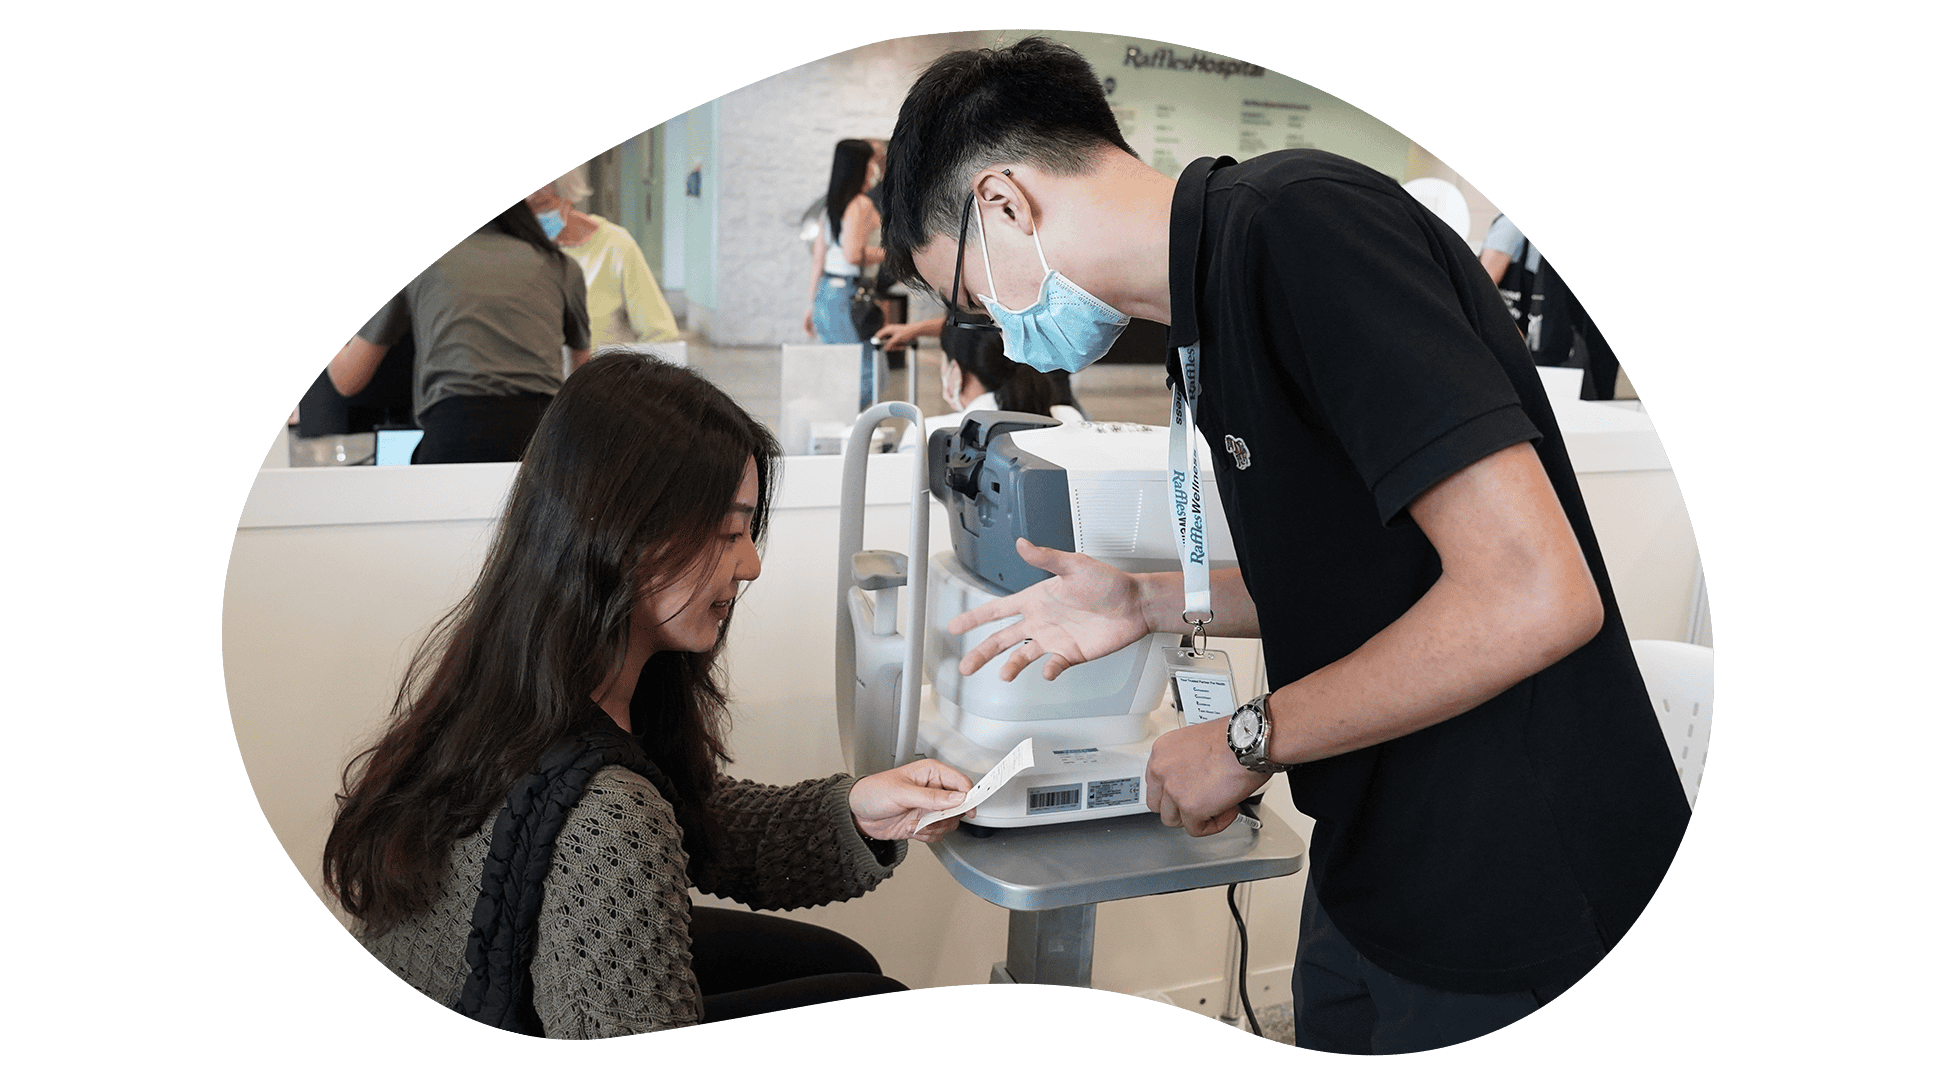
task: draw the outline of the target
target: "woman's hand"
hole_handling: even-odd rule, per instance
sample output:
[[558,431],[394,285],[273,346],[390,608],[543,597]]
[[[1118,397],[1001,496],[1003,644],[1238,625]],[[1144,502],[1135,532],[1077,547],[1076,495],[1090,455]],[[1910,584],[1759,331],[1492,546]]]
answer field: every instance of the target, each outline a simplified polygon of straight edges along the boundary
[[813,309],[806,309],[802,322],[802,326],[806,336],[814,337],[816,333],[814,328]]
[[933,759],[923,759],[856,780],[848,796],[857,831],[872,839],[891,840],[906,839],[937,840],[957,826],[959,818],[947,818],[915,832],[919,821],[931,813],[959,806],[972,782],[957,770]]
[[1041,670],[1042,678],[1052,681],[1068,668],[1115,652],[1150,634],[1145,591],[1138,576],[1117,569],[1085,555],[1041,547],[1019,537],[1015,550],[1028,564],[1056,575],[1009,596],[999,598],[954,617],[948,631],[958,635],[998,619],[1019,616],[1019,620],[985,638],[962,658],[958,669],[962,675],[972,675],[998,654],[1007,653],[999,676],[1008,681],[1045,654],[1049,657]]

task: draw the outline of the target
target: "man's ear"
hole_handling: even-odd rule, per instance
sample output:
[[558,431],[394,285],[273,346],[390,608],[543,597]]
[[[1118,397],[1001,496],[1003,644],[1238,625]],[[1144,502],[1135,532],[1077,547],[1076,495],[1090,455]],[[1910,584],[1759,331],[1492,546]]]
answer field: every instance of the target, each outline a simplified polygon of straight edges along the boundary
[[1013,174],[1013,167],[983,170],[975,179],[974,188],[978,203],[976,210],[982,213],[992,209],[997,216],[1024,235],[1031,234],[1033,226],[1033,209],[1027,193]]

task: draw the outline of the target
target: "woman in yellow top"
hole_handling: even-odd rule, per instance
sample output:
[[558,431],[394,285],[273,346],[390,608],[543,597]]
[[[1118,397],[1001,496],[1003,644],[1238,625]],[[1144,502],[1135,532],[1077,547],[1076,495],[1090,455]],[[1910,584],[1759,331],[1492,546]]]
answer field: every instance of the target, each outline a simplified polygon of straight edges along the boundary
[[600,216],[579,211],[573,204],[592,194],[581,167],[534,192],[525,200],[553,241],[578,263],[584,274],[593,347],[679,340],[678,324],[637,242],[624,228]]

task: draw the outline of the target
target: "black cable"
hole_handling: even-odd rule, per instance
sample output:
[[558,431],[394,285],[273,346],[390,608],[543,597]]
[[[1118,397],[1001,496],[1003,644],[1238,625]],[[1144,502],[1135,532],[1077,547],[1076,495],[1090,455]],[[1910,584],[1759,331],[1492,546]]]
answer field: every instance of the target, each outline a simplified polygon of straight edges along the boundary
[[1235,893],[1239,883],[1232,883],[1227,890],[1228,908],[1237,927],[1240,951],[1237,976],[1240,1003],[1252,1034],[1263,1039],[1263,1034],[1257,1021],[1247,993],[1248,938],[1246,925],[1236,903]]

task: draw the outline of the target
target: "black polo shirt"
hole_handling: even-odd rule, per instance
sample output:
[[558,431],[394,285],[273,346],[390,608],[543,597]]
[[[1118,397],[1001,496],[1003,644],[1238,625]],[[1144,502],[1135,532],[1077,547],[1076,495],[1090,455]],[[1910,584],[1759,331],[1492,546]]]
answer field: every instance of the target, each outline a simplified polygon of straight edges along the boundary
[[[1439,556],[1406,512],[1415,497],[1461,468],[1518,442],[1533,442],[1582,546],[1606,608],[1604,629],[1577,652],[1481,706],[1410,736],[1289,770],[1296,806],[1315,819],[1309,878],[1330,918],[1355,947],[1386,970],[1430,986],[1473,993],[1559,988],[1580,976],[1624,934],[1662,880],[1688,820],[1688,806],[1642,683],[1559,429],[1530,357],[1493,285],[1465,243],[1385,175],[1321,151],[1279,151],[1241,162],[1197,160],[1179,178],[1171,220],[1172,346],[1199,342],[1202,368],[1195,417],[1213,449],[1219,496],[1260,621],[1271,686],[1282,687],[1348,654],[1409,609],[1440,576]],[[1226,451],[1227,436],[1245,447],[1238,458]]]

